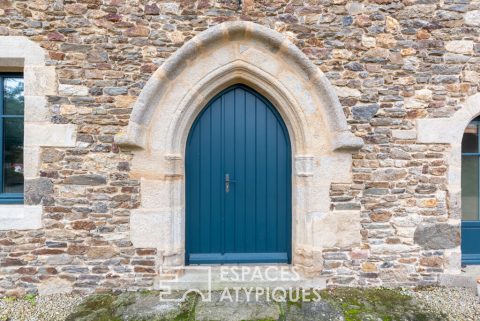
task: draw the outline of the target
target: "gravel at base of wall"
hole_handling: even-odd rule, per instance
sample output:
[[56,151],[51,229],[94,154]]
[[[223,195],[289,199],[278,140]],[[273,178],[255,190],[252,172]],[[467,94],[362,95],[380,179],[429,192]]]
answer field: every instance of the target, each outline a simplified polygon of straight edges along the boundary
[[30,300],[21,299],[13,300],[6,298],[0,300],[0,321],[63,321],[82,300],[85,296],[77,295],[55,294],[57,295],[40,296]]
[[466,288],[447,288],[435,287],[421,290],[408,290],[407,293],[417,298],[420,302],[424,303],[427,308],[433,311],[444,311],[449,317],[449,321],[476,321],[480,320],[480,302],[479,298],[476,294],[474,289]]
[[[70,295],[60,294],[40,297],[30,300],[20,299],[16,300],[4,299],[0,299],[0,321],[63,321],[85,297],[80,295]],[[443,312],[447,314],[449,318],[445,321],[475,321],[480,320],[480,302],[473,289],[451,288],[446,288],[434,287],[436,288],[416,289],[412,289],[404,290],[403,292],[416,298],[420,304],[424,304],[426,309],[437,312]]]

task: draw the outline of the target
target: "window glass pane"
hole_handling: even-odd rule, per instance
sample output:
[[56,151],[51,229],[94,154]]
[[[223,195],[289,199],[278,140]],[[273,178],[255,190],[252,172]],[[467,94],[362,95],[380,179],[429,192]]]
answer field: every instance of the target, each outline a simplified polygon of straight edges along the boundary
[[24,83],[23,78],[4,78],[4,114],[11,115],[24,115]]
[[3,127],[4,125],[4,164],[3,168],[4,178],[4,193],[23,193],[23,145],[24,129],[23,118],[4,118]]
[[476,121],[475,123],[471,122],[467,127],[464,133],[462,141],[462,153],[478,153],[478,127]]
[[478,176],[479,172],[479,157],[475,156],[462,156],[462,220],[478,220],[478,204],[479,180]]

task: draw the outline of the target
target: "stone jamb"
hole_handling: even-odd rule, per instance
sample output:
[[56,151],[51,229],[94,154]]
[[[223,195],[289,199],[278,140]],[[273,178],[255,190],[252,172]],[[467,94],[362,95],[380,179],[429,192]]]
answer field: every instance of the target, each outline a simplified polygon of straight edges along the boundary
[[[17,36],[0,36],[0,70],[10,71],[14,69],[18,71],[23,71],[24,77],[25,112],[24,119],[24,170],[25,186],[39,179],[40,157],[41,147],[74,147],[76,140],[76,126],[71,124],[52,124],[49,120],[49,113],[47,105],[47,96],[57,94],[57,85],[55,66],[46,66],[45,59],[45,51],[36,43],[25,37]],[[38,204],[26,204],[22,205],[0,205],[0,230],[17,230],[36,229],[42,227],[42,206]]]
[[[327,246],[354,247],[360,245],[360,211],[342,211],[342,215],[331,213],[329,191],[332,182],[346,183],[351,182],[351,153],[363,146],[363,141],[350,132],[341,106],[333,88],[318,68],[297,48],[277,32],[250,22],[227,22],[206,30],[189,41],[175,53],[151,76],[134,105],[129,124],[125,133],[116,136],[114,141],[122,147],[132,149],[134,156],[131,169],[132,177],[141,180],[141,207],[131,212],[130,222],[132,243],[137,247],[155,247],[161,255],[161,264],[182,265],[184,261],[184,228],[185,224],[184,163],[185,145],[191,125],[207,102],[220,91],[234,83],[241,83],[251,87],[271,101],[285,121],[291,140],[293,167],[292,191],[293,221],[293,262],[307,270],[318,269],[318,253]],[[323,223],[331,221],[333,236],[324,237],[318,232]],[[352,232],[335,234],[335,230],[344,231],[346,224]]]
[[[450,150],[448,156],[448,195],[449,217],[448,223],[453,226],[457,226],[460,231],[461,219],[461,145],[464,132],[471,120],[480,115],[480,92],[467,98],[464,105],[459,109],[450,118],[426,118],[417,120],[417,142],[429,144],[450,144]],[[459,245],[457,248],[446,251],[446,255],[449,256],[448,261],[447,273],[459,273],[461,266],[461,249]]]

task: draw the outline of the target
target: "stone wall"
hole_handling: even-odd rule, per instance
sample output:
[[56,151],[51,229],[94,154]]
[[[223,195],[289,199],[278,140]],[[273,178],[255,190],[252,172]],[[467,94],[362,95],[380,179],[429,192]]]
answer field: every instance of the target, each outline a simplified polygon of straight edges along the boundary
[[153,287],[157,264],[161,263],[162,254],[151,248],[134,248],[130,240],[129,215],[140,203],[140,181],[130,177],[132,151],[117,147],[113,137],[125,128],[137,96],[154,71],[186,41],[211,26],[230,20],[249,20],[276,30],[287,37],[321,69],[335,87],[352,132],[364,140],[365,146],[352,156],[353,183],[332,183],[330,192],[332,212],[348,210],[361,211],[362,244],[355,248],[324,248],[318,263],[321,275],[328,277],[329,284],[364,285],[435,283],[440,273],[459,272],[459,208],[451,206],[448,179],[450,144],[418,143],[416,120],[423,118],[450,117],[463,106],[466,98],[477,93],[480,79],[480,1],[373,0],[362,2],[339,0],[282,1],[234,0],[215,1],[211,0],[159,2],[136,0],[50,0],[20,1],[0,0],[0,36],[23,36],[39,44],[46,52],[46,65],[55,67],[58,92],[46,98],[51,124],[76,124],[76,147],[42,147],[39,173],[43,210],[43,229],[0,231],[0,296],[27,292],[76,291],[86,292],[117,288],[132,289]]

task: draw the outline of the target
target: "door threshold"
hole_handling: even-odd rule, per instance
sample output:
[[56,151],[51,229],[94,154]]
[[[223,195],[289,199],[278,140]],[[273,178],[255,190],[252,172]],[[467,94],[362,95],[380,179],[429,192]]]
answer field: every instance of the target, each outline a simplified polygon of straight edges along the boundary
[[261,288],[268,289],[279,288],[286,289],[311,288],[322,289],[326,288],[326,278],[322,277],[306,277],[294,270],[293,265],[289,264],[277,264],[273,265],[261,264],[243,264],[239,265],[194,265],[179,267],[169,267],[165,270],[171,274],[161,272],[155,279],[154,288],[158,290],[182,290],[186,291],[197,290],[204,290],[220,291],[226,288]]
[[268,264],[283,263],[285,264],[289,262],[289,258],[287,252],[266,252],[264,253],[192,253],[187,256],[189,265],[196,264]]

